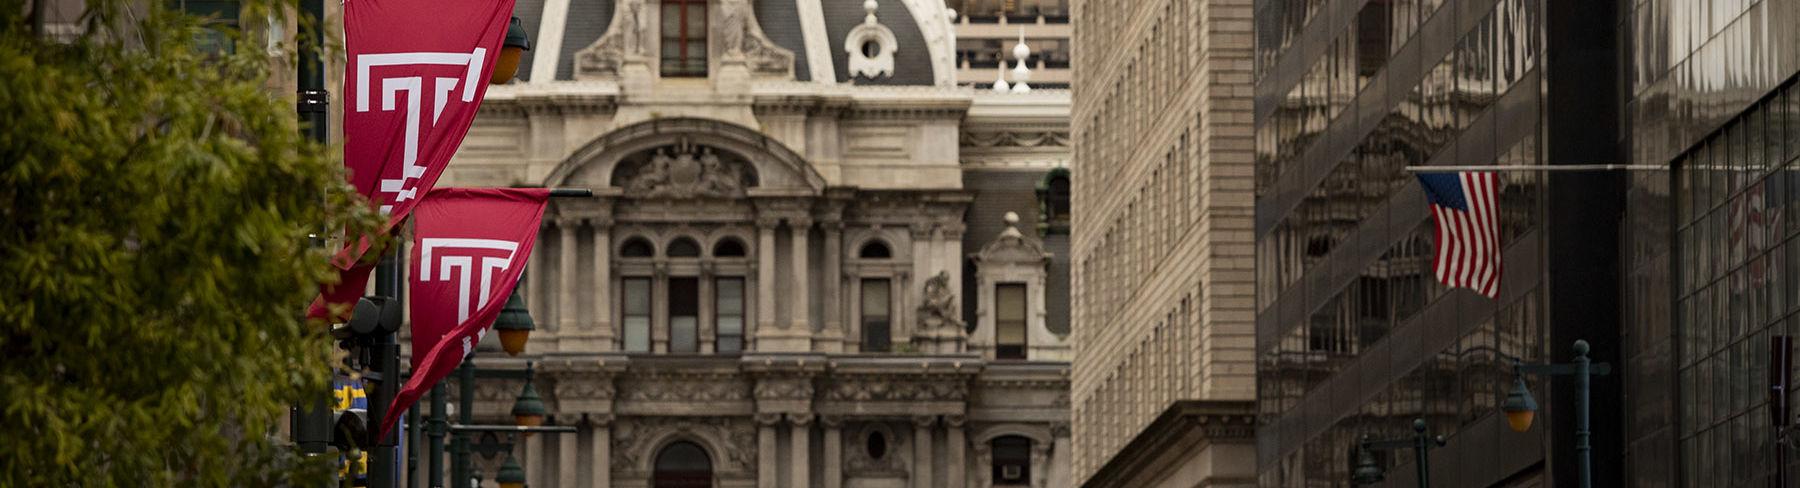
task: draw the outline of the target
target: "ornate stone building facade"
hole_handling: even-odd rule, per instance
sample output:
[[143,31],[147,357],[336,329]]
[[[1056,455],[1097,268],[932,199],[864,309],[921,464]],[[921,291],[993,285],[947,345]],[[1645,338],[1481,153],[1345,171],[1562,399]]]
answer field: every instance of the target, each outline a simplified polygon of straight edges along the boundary
[[1256,386],[1253,377],[1255,339],[1253,249],[1252,1],[1246,0],[1078,0],[1073,3],[1076,41],[1073,129],[1077,157],[1073,257],[1075,355],[1072,389],[1076,483],[1098,487],[1189,486],[1253,486],[1255,453],[1251,435]]
[[[537,325],[523,358],[478,351],[475,365],[514,370],[533,360],[553,424],[577,427],[579,433],[525,437],[516,451],[536,487],[1070,487],[1067,285],[1068,91],[998,93],[956,85],[952,20],[940,0],[841,2],[717,0],[520,0],[518,11],[537,42],[517,83],[491,88],[480,115],[440,185],[581,187],[596,196],[553,201],[521,289]],[[483,379],[476,384],[478,423],[504,423],[519,382]],[[477,468],[492,474],[502,458],[477,459]]]

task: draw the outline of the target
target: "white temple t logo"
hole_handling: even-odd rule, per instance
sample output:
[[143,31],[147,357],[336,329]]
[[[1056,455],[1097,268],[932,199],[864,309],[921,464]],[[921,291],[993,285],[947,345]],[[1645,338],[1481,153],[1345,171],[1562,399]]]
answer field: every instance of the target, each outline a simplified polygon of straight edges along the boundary
[[[457,280],[457,324],[463,323],[477,310],[489,304],[492,299],[493,277],[508,268],[518,247],[518,242],[493,239],[433,238],[421,239],[420,282]],[[438,266],[438,272],[433,272],[433,264]]]
[[[465,66],[464,75],[460,80],[454,77],[431,77],[433,84],[428,90],[433,96],[432,117],[429,123],[435,124],[450,100],[449,93],[461,87],[460,99],[461,103],[474,103],[487,50],[479,47],[468,53],[418,52],[402,53],[367,54],[357,56],[356,112],[370,111],[371,68],[386,66],[429,65]],[[395,194],[394,203],[418,198],[415,180],[424,176],[426,168],[418,164],[422,118],[421,100],[426,91],[425,76],[380,77],[381,111],[397,110],[399,92],[405,92],[406,125],[403,144],[403,174],[398,178],[381,178],[378,192]],[[385,214],[392,212],[392,204],[381,205],[381,211]]]

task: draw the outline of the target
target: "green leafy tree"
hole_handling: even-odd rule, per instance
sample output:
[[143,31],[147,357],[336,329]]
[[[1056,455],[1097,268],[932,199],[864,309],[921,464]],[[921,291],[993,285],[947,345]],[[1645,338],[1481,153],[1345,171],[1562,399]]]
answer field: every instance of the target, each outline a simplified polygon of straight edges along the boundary
[[[26,0],[0,0],[0,486],[268,486],[312,482],[330,469],[328,460],[298,457],[280,434],[288,406],[326,393],[333,348],[325,332],[301,316],[322,281],[336,279],[328,264],[331,247],[308,236],[330,229],[370,230],[377,217],[345,182],[336,151],[301,137],[290,90],[275,90],[270,68],[291,64],[218,19],[194,17],[158,1],[89,0],[80,37],[55,39],[35,31]],[[244,2],[243,17],[260,19],[288,8]]]

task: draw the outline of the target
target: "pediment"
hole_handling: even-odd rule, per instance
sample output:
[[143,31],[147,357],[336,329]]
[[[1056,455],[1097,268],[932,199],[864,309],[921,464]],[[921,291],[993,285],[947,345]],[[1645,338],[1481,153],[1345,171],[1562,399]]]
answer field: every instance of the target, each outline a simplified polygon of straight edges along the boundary
[[749,128],[717,120],[693,118],[654,119],[618,128],[596,138],[560,164],[545,181],[547,187],[590,187],[597,192],[643,199],[731,199],[754,195],[804,196],[821,194],[826,183],[803,157],[779,142]]
[[1048,261],[1052,256],[1040,240],[1023,234],[1014,227],[1009,227],[973,256],[978,263],[1004,264],[1008,263],[1019,264],[1041,264]]

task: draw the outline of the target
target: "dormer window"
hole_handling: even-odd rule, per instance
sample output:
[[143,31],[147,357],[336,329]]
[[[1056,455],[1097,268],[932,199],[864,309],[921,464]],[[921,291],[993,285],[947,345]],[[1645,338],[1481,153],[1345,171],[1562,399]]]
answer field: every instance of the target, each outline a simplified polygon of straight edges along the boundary
[[660,69],[662,77],[707,77],[707,0],[661,0],[661,62]]
[[1040,231],[1044,234],[1067,234],[1070,226],[1071,202],[1070,174],[1068,168],[1056,168],[1047,174],[1038,184],[1037,190],[1040,210]]

